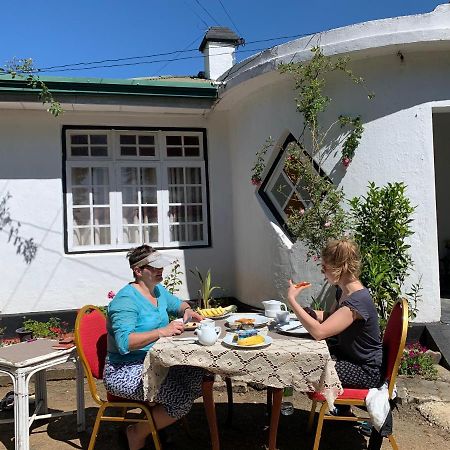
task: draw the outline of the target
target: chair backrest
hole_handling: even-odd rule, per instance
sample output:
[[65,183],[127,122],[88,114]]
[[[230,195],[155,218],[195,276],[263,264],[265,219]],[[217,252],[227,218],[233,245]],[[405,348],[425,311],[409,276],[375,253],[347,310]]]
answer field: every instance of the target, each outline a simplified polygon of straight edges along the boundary
[[388,383],[389,396],[391,399],[398,371],[406,340],[408,325],[408,303],[406,299],[400,299],[394,306],[389,317],[383,337],[383,359],[385,379]]
[[75,340],[77,351],[83,365],[91,393],[95,401],[102,403],[96,388],[95,379],[102,379],[104,366],[107,353],[107,337],[106,318],[102,311],[97,307],[92,305],[87,305],[80,309],[77,315],[75,326]]

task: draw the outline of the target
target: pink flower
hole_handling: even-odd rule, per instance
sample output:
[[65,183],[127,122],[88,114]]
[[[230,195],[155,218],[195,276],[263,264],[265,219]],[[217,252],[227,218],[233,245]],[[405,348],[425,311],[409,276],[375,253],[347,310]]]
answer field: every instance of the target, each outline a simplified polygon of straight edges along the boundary
[[112,291],[112,290],[108,292],[107,296],[109,299],[113,299],[115,296],[116,295],[114,291]]
[[255,176],[251,178],[251,183],[256,186],[260,186],[261,184],[261,179],[258,177]]
[[344,167],[348,167],[350,165],[351,161],[352,160],[348,157],[344,157],[342,160],[342,165],[343,163]]
[[318,261],[319,259],[320,258],[316,255],[314,255],[313,258],[314,261]]
[[300,209],[299,212],[300,215],[304,215],[305,211],[304,209]]
[[325,228],[329,228],[331,226],[331,222],[326,222],[324,225]]

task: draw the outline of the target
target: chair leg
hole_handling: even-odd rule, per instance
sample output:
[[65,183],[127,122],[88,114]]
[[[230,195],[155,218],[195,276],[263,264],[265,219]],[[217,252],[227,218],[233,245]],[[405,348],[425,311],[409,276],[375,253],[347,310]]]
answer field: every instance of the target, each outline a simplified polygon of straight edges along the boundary
[[314,444],[313,449],[314,450],[318,450],[320,442],[322,429],[324,420],[324,416],[327,409],[327,403],[325,402],[324,401],[320,409],[317,427]]
[[151,435],[154,443],[155,449],[156,450],[162,450],[162,448],[157,429],[156,428],[151,411],[150,409],[146,407],[142,407],[142,411],[143,411],[147,419],[149,426]]
[[309,432],[311,432],[313,424],[316,409],[317,401],[313,399],[311,409],[309,416],[307,428],[308,433]]
[[388,436],[389,441],[393,449],[394,450],[398,450],[398,446],[395,439],[393,435],[392,434]]
[[105,410],[106,409],[104,405],[101,405],[99,408],[94,425],[89,443],[88,450],[93,450],[98,433],[99,428],[101,420],[101,416],[102,417]]

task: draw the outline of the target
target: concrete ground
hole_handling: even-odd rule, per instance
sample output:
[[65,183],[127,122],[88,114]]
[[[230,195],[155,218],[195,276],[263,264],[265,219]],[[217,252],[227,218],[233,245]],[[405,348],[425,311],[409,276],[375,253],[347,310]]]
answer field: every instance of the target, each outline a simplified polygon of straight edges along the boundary
[[[433,450],[447,449],[449,437],[450,373],[442,368],[437,381],[400,377],[398,384],[402,403],[394,414],[394,432],[400,448],[414,449],[433,448]],[[252,389],[244,385],[235,385],[235,407],[233,425],[229,428],[225,424],[227,410],[226,403],[226,394],[218,383],[215,394],[222,450],[234,449],[263,450],[267,441],[267,419],[265,415],[265,392]],[[97,409],[89,394],[86,385],[86,409],[88,430],[80,435],[76,431],[76,415],[66,416],[48,421],[38,421],[33,425],[30,440],[32,450],[61,450],[86,449]],[[312,448],[313,438],[305,432],[310,402],[304,395],[298,394],[294,398],[295,413],[291,416],[281,416],[278,435],[278,450],[295,450]],[[210,450],[209,431],[200,398],[187,417],[191,435],[190,437],[179,423],[167,429],[173,442],[163,450],[189,449],[196,450]],[[354,425],[336,422],[325,424],[320,449],[325,450],[330,449],[363,449],[367,447],[367,440]],[[70,380],[48,381],[49,405],[54,410],[67,410],[75,407],[75,380]],[[116,424],[103,424],[98,438],[96,450],[126,449],[126,443],[122,440],[121,426]],[[13,424],[0,425],[0,449],[14,450],[13,436],[14,432]],[[0,399],[12,387],[3,385],[0,389]],[[1,412],[0,418],[12,417],[12,412]],[[383,449],[390,448],[389,442],[384,442]],[[153,449],[152,445],[148,444],[147,449]]]

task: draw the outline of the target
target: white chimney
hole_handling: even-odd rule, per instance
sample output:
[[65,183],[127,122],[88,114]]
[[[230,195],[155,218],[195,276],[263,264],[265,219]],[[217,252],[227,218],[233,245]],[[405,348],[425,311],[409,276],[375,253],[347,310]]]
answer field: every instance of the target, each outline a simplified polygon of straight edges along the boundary
[[225,27],[210,27],[206,33],[200,45],[199,50],[204,54],[204,64],[205,78],[215,80],[232,67],[235,63],[235,49],[240,45],[244,43],[243,39],[238,37],[233,31]]

